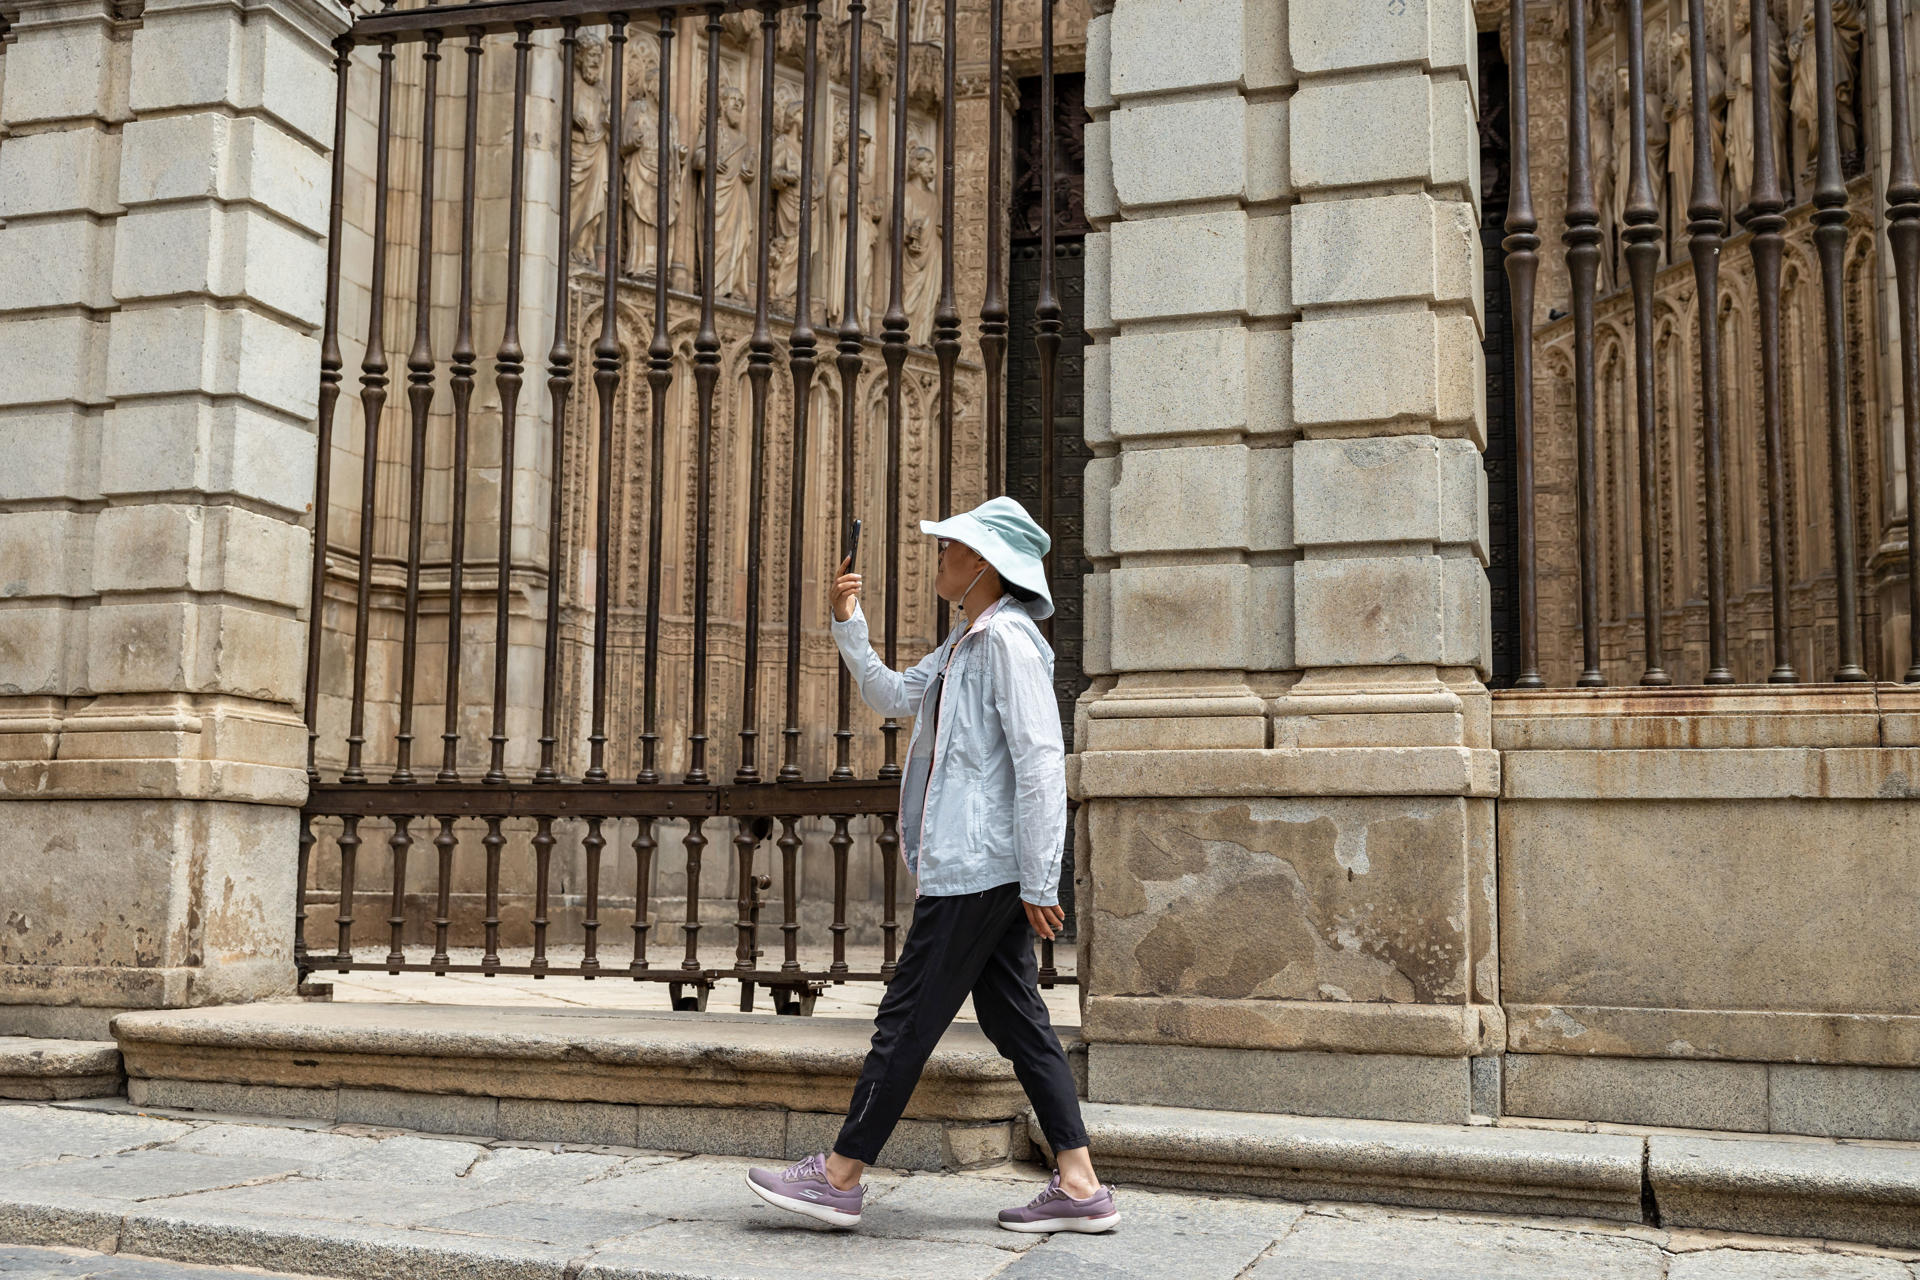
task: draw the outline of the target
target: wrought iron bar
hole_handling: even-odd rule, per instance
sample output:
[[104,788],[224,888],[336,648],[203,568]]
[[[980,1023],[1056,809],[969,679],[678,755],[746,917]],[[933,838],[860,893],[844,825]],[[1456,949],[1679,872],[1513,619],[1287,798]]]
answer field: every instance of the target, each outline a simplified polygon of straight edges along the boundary
[[[720,372],[720,342],[715,325],[717,202],[716,172],[719,166],[721,7],[707,5],[704,127],[705,160],[702,166],[700,320],[694,341],[693,374],[697,406],[694,560],[694,614],[689,748],[691,761],[683,780],[689,784],[707,783],[709,606],[711,581],[712,466],[715,394]],[[689,905],[692,913],[693,887],[689,885]]]
[[486,818],[486,832],[481,841],[485,855],[484,913],[483,924],[485,949],[482,960],[483,971],[489,974],[498,971],[500,964],[498,952],[500,923],[500,885],[501,857],[505,839],[500,815],[489,814]]
[[1607,683],[1599,667],[1597,488],[1595,453],[1594,301],[1602,238],[1592,176],[1587,70],[1587,0],[1569,0],[1569,102],[1568,135],[1569,169],[1563,241],[1571,280],[1574,329],[1577,495],[1583,670],[1576,683],[1581,687],[1601,687]]
[[607,841],[602,832],[602,819],[595,815],[587,819],[587,831],[583,839],[586,867],[586,899],[583,923],[583,951],[582,968],[588,971],[585,976],[591,978],[601,968],[597,953],[597,934],[600,924],[598,917],[601,862],[603,851]]
[[608,692],[608,649],[610,632],[612,463],[615,400],[622,373],[617,322],[622,202],[622,167],[619,147],[624,105],[624,52],[626,41],[626,14],[616,12],[609,21],[610,73],[606,146],[607,186],[605,211],[601,219],[603,234],[602,323],[593,358],[599,429],[596,486],[596,553],[593,646],[593,685],[587,782],[608,780],[605,757]]
[[447,815],[440,818],[440,828],[433,841],[438,857],[436,910],[434,922],[435,946],[430,962],[437,968],[443,968],[450,963],[449,947],[451,922],[451,892],[453,860],[457,845],[453,816]]
[[393,40],[387,39],[381,47],[374,221],[368,334],[360,381],[364,428],[361,516],[351,703],[346,766],[340,778],[346,782],[366,781],[364,766],[366,681],[370,632],[370,610],[380,426],[387,397],[388,365],[384,348],[385,291],[387,258],[386,240],[391,168],[391,118],[394,54]]
[[799,925],[797,920],[798,880],[798,856],[803,841],[798,831],[799,818],[792,815],[781,815],[781,834],[777,841],[782,867],[783,949],[782,972],[797,973],[801,970],[797,955]]
[[[332,465],[331,461],[333,420],[341,390],[343,359],[338,340],[341,247],[344,216],[343,194],[348,116],[347,102],[353,40],[344,36],[334,43],[336,84],[331,191],[316,430],[317,463],[314,514],[314,543],[310,571],[309,622],[304,708],[308,723],[307,773],[310,786],[320,781],[316,758],[317,751],[320,656],[324,632],[324,610]],[[302,852],[311,847],[309,831]],[[304,876],[298,889],[304,894]]]
[[[1041,231],[1039,288],[1034,314],[1034,341],[1038,358],[1040,429],[1039,492],[1040,524],[1052,539],[1055,534],[1054,486],[1055,480],[1055,408],[1058,358],[1062,342],[1062,312],[1055,287],[1055,149],[1054,0],[1041,0],[1040,138],[1039,142]],[[1043,572],[1050,587],[1055,554],[1051,546],[1043,560]],[[1049,642],[1054,634],[1052,617],[1043,624]]]
[[1664,237],[1648,163],[1644,47],[1643,0],[1627,0],[1626,8],[1631,140],[1630,188],[1623,216],[1622,241],[1633,292],[1637,445],[1639,486],[1642,598],[1645,649],[1641,685],[1664,686],[1673,683],[1663,665],[1661,584],[1663,572],[1660,539],[1657,407],[1655,389],[1653,314],[1654,277]]
[[635,911],[632,925],[633,951],[628,973],[637,979],[649,968],[647,953],[649,928],[649,905],[652,873],[657,846],[654,830],[656,818],[650,815],[641,815],[638,820],[638,828],[632,845],[636,860],[635,889]]
[[[893,142],[889,242],[889,296],[882,322],[882,355],[885,369],[886,455],[885,482],[885,625],[884,660],[889,670],[898,670],[900,523],[901,454],[903,434],[902,380],[910,342],[909,323],[904,301],[904,256],[908,122],[909,0],[896,0],[894,27],[895,42]],[[898,757],[899,720],[890,714],[882,721],[883,759],[877,777],[896,780],[901,773]]]
[[[850,0],[848,7],[848,41],[850,81],[857,89],[848,96],[847,146],[846,235],[843,303],[836,347],[841,390],[840,419],[840,529],[843,554],[850,546],[855,500],[854,474],[859,384],[865,342],[859,318],[860,182],[860,95],[857,91],[862,65],[861,51],[865,5],[862,0]],[[837,682],[834,779],[851,779],[851,679],[844,663],[836,663]]]
[[[743,680],[739,735],[740,755],[734,777],[741,784],[760,780],[756,757],[759,732],[759,701],[760,603],[768,394],[776,351],[769,322],[769,283],[773,217],[772,182],[775,99],[775,57],[779,10],[776,0],[769,0],[760,13],[762,38],[754,326],[748,343],[747,374],[749,383],[751,431],[746,560]],[[742,901],[748,896],[743,884]]]
[[543,651],[540,756],[534,783],[558,783],[557,763],[560,603],[564,582],[563,518],[565,453],[568,411],[574,383],[574,354],[571,344],[570,233],[576,62],[578,51],[578,24],[570,21],[563,28],[561,43],[563,62],[556,200],[556,274],[554,292],[553,338],[548,355],[551,414],[549,518],[547,567],[548,585]]
[[[646,785],[661,782],[657,753],[660,735],[657,722],[661,600],[663,567],[664,475],[666,400],[673,378],[672,346],[669,332],[667,284],[672,192],[665,175],[670,173],[673,115],[670,108],[672,48],[675,20],[674,10],[661,11],[658,40],[659,107],[657,124],[656,239],[653,295],[655,306],[653,333],[649,346],[648,372],[650,423],[647,599],[643,693],[642,766],[636,781]],[[644,925],[636,936],[636,964],[644,964]]]
[[[938,516],[944,520],[952,514],[955,373],[963,335],[956,293],[954,260],[956,115],[954,106],[957,48],[957,0],[944,0],[942,42],[942,104],[940,135],[942,233],[941,240],[941,283],[933,323],[932,344],[938,368]],[[936,604],[937,634],[944,639],[949,625],[949,604],[942,598]]]
[[1005,196],[1003,145],[1004,120],[1004,63],[1003,48],[1004,0],[989,0],[988,196],[985,291],[980,316],[980,343],[985,372],[985,439],[987,496],[997,496],[1004,490],[1003,380],[1008,326],[1008,312],[1005,292],[1003,239],[1006,234],[1003,207]]
[[524,355],[519,338],[519,314],[524,234],[526,115],[528,66],[531,47],[531,25],[516,28],[514,110],[511,145],[507,282],[503,334],[495,360],[495,378],[501,407],[495,632],[493,662],[493,700],[489,766],[484,780],[497,785],[505,784],[506,712],[509,653],[509,616],[516,423],[519,393],[523,381]]
[[1517,558],[1515,570],[1519,633],[1519,670],[1514,683],[1516,688],[1544,688],[1539,666],[1534,448],[1533,328],[1535,292],[1541,243],[1531,189],[1527,0],[1515,0],[1511,7],[1511,46],[1509,76],[1509,116],[1510,184],[1503,247],[1511,302]]
[[413,707],[416,681],[427,430],[436,368],[431,341],[431,303],[434,197],[434,155],[440,37],[430,35],[423,50],[423,104],[414,341],[408,359],[408,398],[411,415],[409,462],[408,533],[404,604],[401,673],[393,782],[402,784],[414,782],[411,761]]
[[[460,735],[462,632],[471,405],[477,361],[473,324],[473,269],[482,36],[474,32],[468,40],[462,170],[461,227],[457,329],[450,366],[454,440],[451,480],[449,582],[442,763],[436,779],[441,782],[459,782],[458,759]],[[445,835],[452,836],[450,819],[443,819]]]
[[391,967],[404,963],[405,888],[409,855],[412,843],[410,828],[412,818],[406,815],[397,815],[392,818],[393,830],[388,842],[391,858],[390,913],[388,918],[390,941],[387,962],[390,972],[398,972]]
[[1904,15],[1905,6],[1888,0],[1885,11],[1889,73],[1889,125],[1891,154],[1887,185],[1887,235],[1893,259],[1901,346],[1900,388],[1905,431],[1908,565],[1909,665],[1902,680],[1907,683],[1920,682],[1920,181],[1916,181],[1912,141]]
[[1825,322],[1827,401],[1837,620],[1838,665],[1833,678],[1836,682],[1860,682],[1870,679],[1861,664],[1851,415],[1848,403],[1844,258],[1849,212],[1839,153],[1831,0],[1814,0],[1819,141],[1814,193],[1813,236],[1821,265]]
[[533,933],[533,953],[530,967],[535,977],[541,977],[549,966],[546,954],[551,858],[556,839],[553,833],[553,817],[544,814],[536,817],[536,830],[531,842],[534,855],[536,884],[531,922]]
[[1785,490],[1787,463],[1784,441],[1784,403],[1781,364],[1781,273],[1787,205],[1776,164],[1771,99],[1771,50],[1768,37],[1772,20],[1768,0],[1751,0],[1751,38],[1755,163],[1752,192],[1745,220],[1755,275],[1757,324],[1761,370],[1761,395],[1766,481],[1774,663],[1769,683],[1794,683],[1799,679],[1792,663]]
[[1727,607],[1727,537],[1724,500],[1725,468],[1721,388],[1722,364],[1719,336],[1719,265],[1725,234],[1725,220],[1711,134],[1705,0],[1689,0],[1689,45],[1691,68],[1691,120],[1694,160],[1688,216],[1689,250],[1694,265],[1701,359],[1699,371],[1703,438],[1708,600],[1708,686],[1735,683],[1729,663]]
[[[338,935],[336,960],[344,966],[352,963],[352,928],[354,921],[354,897],[356,878],[357,853],[362,842],[359,832],[360,817],[350,814],[343,817],[342,830],[337,842],[340,859],[340,876],[336,920]],[[347,972],[348,968],[342,967],[339,972]]]
[[[788,587],[786,614],[785,723],[783,729],[783,761],[778,777],[781,782],[797,781],[804,775],[798,761],[801,733],[799,715],[801,633],[803,622],[802,595],[811,390],[816,364],[816,334],[813,324],[811,290],[812,263],[811,258],[813,205],[817,39],[820,16],[818,0],[808,0],[803,14],[804,28],[802,130],[797,231],[802,263],[797,270],[793,323],[787,340],[794,412],[788,534]],[[793,907],[790,894],[785,907]]]

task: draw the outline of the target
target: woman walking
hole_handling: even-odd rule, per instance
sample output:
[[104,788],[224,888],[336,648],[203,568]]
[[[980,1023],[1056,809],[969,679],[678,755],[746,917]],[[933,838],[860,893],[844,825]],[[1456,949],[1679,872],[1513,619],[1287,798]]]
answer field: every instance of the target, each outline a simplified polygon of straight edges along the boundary
[[858,600],[863,579],[843,560],[833,589],[834,637],[866,703],[881,715],[914,717],[902,787],[899,826],[901,852],[918,880],[918,898],[896,972],[877,1013],[875,1035],[833,1151],[808,1156],[785,1170],[752,1169],[747,1184],[765,1202],[836,1226],[860,1222],[863,1172],[878,1156],[906,1106],[929,1056],[970,994],[981,1029],[1014,1067],[1056,1160],[1058,1172],[1032,1203],[998,1213],[1000,1226],[1022,1232],[1104,1232],[1119,1222],[1112,1194],[1095,1177],[1070,1068],[1037,989],[1034,935],[1051,940],[1065,919],[1057,895],[1065,821],[1063,747],[1052,683],[1052,653],[1035,624],[1053,613],[1042,560],[1051,541],[1016,500],[1003,496],[943,522],[921,521],[922,531],[939,539],[936,591],[964,614],[942,645],[905,673],[893,672],[873,651]]

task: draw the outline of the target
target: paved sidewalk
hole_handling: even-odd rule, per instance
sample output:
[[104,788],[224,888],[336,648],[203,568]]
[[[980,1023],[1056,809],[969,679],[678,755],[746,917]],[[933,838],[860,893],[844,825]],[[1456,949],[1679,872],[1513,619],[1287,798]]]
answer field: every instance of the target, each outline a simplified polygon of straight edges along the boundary
[[1039,1169],[1007,1167],[961,1175],[874,1175],[864,1225],[855,1233],[816,1231],[752,1198],[741,1182],[749,1161],[612,1148],[488,1142],[375,1128],[135,1110],[123,1101],[0,1105],[0,1276],[165,1280],[269,1274],[410,1280],[840,1280],[985,1280],[1753,1280],[1920,1280],[1920,1252],[1580,1222],[1193,1196],[1121,1187],[1122,1226],[1110,1236],[1021,1237],[993,1226],[994,1210],[1026,1199],[1038,1185]]

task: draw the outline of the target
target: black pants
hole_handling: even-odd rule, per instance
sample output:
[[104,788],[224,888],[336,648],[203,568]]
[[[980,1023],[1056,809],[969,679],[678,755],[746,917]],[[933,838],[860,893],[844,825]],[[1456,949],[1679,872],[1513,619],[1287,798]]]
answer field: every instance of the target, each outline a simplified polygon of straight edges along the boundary
[[918,898],[895,976],[877,1012],[875,1034],[834,1152],[868,1164],[874,1163],[910,1099],[927,1060],[970,993],[981,1028],[1002,1056],[1010,1060],[1054,1152],[1087,1146],[1076,1089],[1067,1060],[1038,991],[1034,939],[1015,883],[977,893]]

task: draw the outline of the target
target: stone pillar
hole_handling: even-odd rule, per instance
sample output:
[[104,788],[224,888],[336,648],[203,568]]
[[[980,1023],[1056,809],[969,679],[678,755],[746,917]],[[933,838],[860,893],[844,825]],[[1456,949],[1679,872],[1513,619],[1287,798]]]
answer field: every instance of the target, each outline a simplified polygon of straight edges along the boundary
[[1492,805],[1498,781],[1483,677],[1488,651],[1473,21],[1470,0],[1392,0],[1358,22],[1350,0],[1116,0],[1089,38],[1088,211],[1109,224],[1088,245],[1087,435],[1098,456],[1088,471],[1088,669],[1102,674],[1082,703],[1074,781],[1088,850],[1084,1012],[1092,1100],[1463,1122],[1474,1109],[1474,1058],[1492,1064],[1504,1040],[1497,1006]]
[[0,502],[0,830],[0,1032],[101,1037],[113,1012],[290,994],[296,813],[305,796],[302,693],[316,398],[333,107],[330,42],[347,20],[331,0],[94,0],[28,5],[16,26],[0,97],[0,281]]

